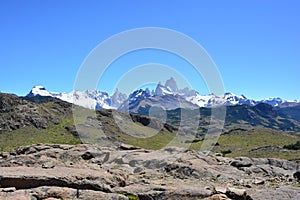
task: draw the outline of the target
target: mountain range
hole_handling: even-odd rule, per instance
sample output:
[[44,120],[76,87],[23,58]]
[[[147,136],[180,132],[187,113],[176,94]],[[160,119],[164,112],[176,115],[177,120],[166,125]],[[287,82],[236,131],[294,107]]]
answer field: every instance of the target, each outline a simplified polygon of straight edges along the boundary
[[202,95],[197,91],[192,89],[187,88],[179,89],[175,80],[172,77],[166,81],[164,85],[159,82],[154,90],[144,89],[140,89],[133,92],[128,96],[118,91],[118,89],[111,95],[104,91],[95,90],[75,91],[68,93],[49,92],[42,86],[34,86],[26,97],[29,98],[39,96],[48,96],[52,97],[91,109],[97,110],[106,109],[116,109],[124,111],[136,112],[139,108],[147,105],[160,107],[166,110],[170,110],[178,108],[187,108],[192,109],[203,108],[209,108],[221,105],[229,106],[240,105],[245,105],[254,106],[264,102],[274,107],[291,107],[300,105],[300,101],[289,101],[279,98],[268,98],[258,101],[246,98],[244,95],[236,95],[232,93],[225,93],[224,95],[218,96],[214,94]]
[[[166,145],[175,138],[174,145],[191,145],[191,148],[199,150],[209,130],[218,129],[218,124],[211,123],[211,115],[212,109],[208,107],[200,107],[190,102],[181,94],[182,90],[177,90],[175,94],[162,94],[164,88],[171,90],[164,85],[160,84],[156,91],[144,90],[139,90],[129,96],[124,103],[119,100],[120,108],[131,100],[130,109],[137,108],[137,110],[128,114],[114,109],[102,109],[94,112],[81,106],[75,106],[57,97],[63,97],[70,102],[71,98],[85,99],[93,100],[94,105],[102,105],[91,98],[97,95],[97,99],[106,98],[107,105],[113,105],[112,97],[106,93],[98,91],[75,92],[71,94],[49,92],[42,87],[35,87],[26,98],[10,94],[0,93],[0,150],[16,148],[20,146],[41,143],[60,143],[75,144],[83,142],[112,143],[124,143],[151,149],[160,149]],[[283,146],[295,145],[300,139],[300,106],[295,106],[298,102],[294,102],[293,107],[287,107],[284,102],[279,106],[274,106],[261,102],[254,105],[232,105],[227,107],[226,116],[220,139],[215,147],[215,152],[224,152],[233,156],[266,156],[300,160],[300,152],[286,151]],[[74,121],[74,110],[83,114],[78,121]],[[167,110],[162,112],[160,103],[168,105]],[[123,96],[117,92],[114,97],[114,101]],[[187,108],[180,107],[172,109],[184,103]],[[191,109],[187,106],[194,106],[198,109]],[[174,102],[168,102],[171,98]]]

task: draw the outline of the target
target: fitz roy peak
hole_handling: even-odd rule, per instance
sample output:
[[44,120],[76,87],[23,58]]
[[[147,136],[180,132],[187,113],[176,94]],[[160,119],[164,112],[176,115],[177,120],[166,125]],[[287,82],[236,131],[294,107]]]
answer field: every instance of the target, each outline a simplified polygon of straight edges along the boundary
[[154,90],[150,91],[149,88],[136,90],[127,97],[127,95],[122,93],[117,89],[111,96],[106,92],[97,90],[75,91],[68,93],[49,92],[42,86],[34,86],[27,96],[28,97],[43,96],[48,96],[56,98],[88,108],[97,110],[106,109],[118,109],[122,111],[129,111],[136,112],[140,107],[149,106],[157,106],[167,110],[179,108],[188,108],[195,109],[201,107],[212,107],[220,105],[230,106],[239,105],[245,105],[254,106],[260,103],[265,103],[275,107],[290,107],[300,104],[298,101],[289,101],[278,98],[269,98],[259,101],[248,99],[243,95],[237,95],[230,93],[225,93],[224,95],[218,96],[213,94],[205,95],[201,95],[195,90],[187,88],[179,89],[174,78],[170,78],[164,85],[159,82]]

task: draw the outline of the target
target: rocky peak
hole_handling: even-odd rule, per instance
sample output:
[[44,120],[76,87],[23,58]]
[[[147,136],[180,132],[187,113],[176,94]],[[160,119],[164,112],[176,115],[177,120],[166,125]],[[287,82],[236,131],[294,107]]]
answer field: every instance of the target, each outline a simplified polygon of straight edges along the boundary
[[4,113],[13,111],[19,104],[24,104],[24,100],[21,99],[15,95],[11,94],[0,93],[0,113]]
[[111,106],[117,108],[127,99],[127,95],[120,92],[119,92],[118,88],[117,88],[114,93],[111,97]]
[[177,92],[178,90],[177,84],[173,77],[172,77],[166,81],[165,86],[167,89],[173,92]]

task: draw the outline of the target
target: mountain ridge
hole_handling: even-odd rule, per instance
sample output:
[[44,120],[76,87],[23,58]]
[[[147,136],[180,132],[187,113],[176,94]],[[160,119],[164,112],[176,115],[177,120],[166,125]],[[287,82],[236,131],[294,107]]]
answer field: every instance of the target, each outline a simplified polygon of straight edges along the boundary
[[[74,91],[67,93],[64,92],[60,93],[47,91],[44,86],[34,86],[30,92],[25,97],[40,96],[49,96],[53,97],[91,109],[97,110],[106,109],[118,109],[124,111],[133,111],[137,110],[139,106],[149,104],[153,101],[156,102],[155,106],[157,106],[157,102],[161,101],[160,106],[165,109],[173,109],[181,107],[187,108],[196,107],[194,108],[204,107],[208,108],[223,105],[223,106],[242,105],[247,105],[254,106],[260,103],[265,103],[275,107],[290,107],[299,106],[300,102],[296,100],[294,101],[289,101],[278,97],[274,98],[267,98],[258,101],[246,98],[244,95],[238,95],[228,92],[218,96],[214,94],[202,95],[197,91],[192,89],[187,88],[179,89],[174,78],[171,78],[166,81],[164,85],[159,82],[154,90],[150,91],[148,88],[144,89],[138,89],[127,96],[126,94],[120,92],[118,89],[111,95],[104,91],[96,90]],[[174,104],[179,105],[174,108]]]

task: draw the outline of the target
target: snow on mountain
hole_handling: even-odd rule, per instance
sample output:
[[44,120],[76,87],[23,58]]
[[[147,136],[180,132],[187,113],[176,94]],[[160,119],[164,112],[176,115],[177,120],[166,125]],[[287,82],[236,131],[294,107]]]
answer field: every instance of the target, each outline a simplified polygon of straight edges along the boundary
[[83,92],[79,91],[76,91],[74,92],[73,101],[74,104],[82,106],[88,108],[97,110],[106,109],[111,109],[111,99],[108,93],[99,91],[97,90],[87,90]]
[[135,91],[129,95],[128,99],[125,100],[118,108],[118,110],[126,111],[131,110],[138,106],[140,102],[144,100],[144,99],[148,99],[149,97],[153,96],[153,93],[147,88],[146,90],[140,89]]
[[130,102],[131,102],[144,99],[149,97],[152,96],[152,95],[149,89],[144,90],[140,89],[138,90],[137,90],[130,95],[129,94],[129,98],[128,98]]
[[214,101],[210,100],[217,97],[212,95],[207,95],[205,96],[201,95],[198,93],[194,94],[196,95],[186,97],[186,100],[200,107],[212,107],[211,103]]
[[273,106],[274,107],[279,106],[284,103],[287,102],[287,101],[277,97],[278,98],[267,98],[261,101],[262,103],[266,103]]
[[122,93],[118,91],[118,90],[117,88],[115,92],[111,97],[111,106],[115,108],[117,108],[127,99],[127,95]]
[[253,106],[257,104],[257,102],[253,100],[248,99],[243,95],[241,95],[239,96],[232,93],[225,93],[223,97],[224,101],[225,99],[225,104],[226,106],[241,105],[248,105]]
[[168,90],[168,91],[177,92],[178,90],[177,84],[173,77],[172,77],[166,81],[165,86]]
[[[207,95],[200,95],[197,91],[187,88],[182,89],[178,89],[177,85],[174,79],[170,77],[170,79],[166,81],[165,85],[163,85],[159,82],[155,90],[154,94],[147,94],[148,97],[162,96],[166,96],[172,95],[176,96],[177,95],[185,99],[186,101],[198,106],[199,107],[213,107],[221,105],[231,106],[245,104],[253,106],[256,105],[256,102],[248,99],[243,95],[239,96],[231,93],[226,93],[222,96],[217,96],[213,94]],[[145,97],[143,98],[138,98],[139,95],[143,94],[143,90],[139,90],[132,93],[128,102],[128,104],[137,105],[141,104],[136,101],[143,101]],[[133,105],[128,107],[134,107]],[[166,105],[161,105],[164,106]]]
[[69,93],[65,93],[50,92],[45,89],[45,87],[41,86],[34,86],[27,96],[29,97],[38,96],[49,96],[57,98],[70,103],[74,103],[76,105],[82,106],[91,109],[99,110],[102,109],[116,109],[127,99],[126,95],[119,92],[118,90],[111,96],[110,97],[108,93],[96,90],[77,91],[73,91]]
[[50,95],[47,96],[51,96],[62,100],[70,103],[73,103],[73,94],[71,93],[64,93],[66,92],[61,93],[53,92],[49,92]]
[[265,103],[273,106],[274,107],[288,107],[299,106],[300,104],[300,102],[296,100],[293,101],[287,100],[282,99],[278,97],[274,98],[267,98],[263,100],[259,101],[262,103]]
[[170,94],[174,94],[174,90],[173,92],[172,89],[169,87],[164,86],[160,83],[159,82],[155,90],[154,95],[157,96]]
[[29,97],[36,96],[51,96],[50,92],[49,92],[44,88],[46,87],[40,86],[34,86],[30,92],[27,96]]
[[200,107],[212,107],[220,105],[230,106],[246,104],[247,105],[253,106],[257,104],[256,103],[254,100],[250,100],[248,99],[244,96],[243,95],[239,96],[232,93],[226,93],[222,96],[217,96],[213,94],[207,95],[200,95],[198,92],[197,94],[187,97],[186,99],[191,102],[199,106]]
[[185,106],[188,108],[192,108],[193,106],[200,107],[213,107],[221,105],[229,106],[240,105],[245,105],[254,106],[260,103],[265,103],[273,106],[274,107],[288,107],[300,105],[300,102],[296,101],[289,101],[278,98],[269,98],[259,101],[255,101],[247,98],[243,95],[236,95],[232,93],[225,93],[224,95],[218,96],[213,94],[205,95],[200,95],[199,92],[189,88],[179,89],[174,78],[170,78],[164,85],[159,82],[155,90],[151,92],[148,88],[144,90],[142,89],[137,90],[130,94],[127,99],[127,95],[119,92],[117,88],[113,95],[110,96],[108,93],[96,90],[77,91],[73,91],[69,93],[48,92],[43,86],[34,86],[27,96],[31,97],[34,96],[49,96],[53,97],[88,108],[97,110],[104,109],[134,110],[141,106],[148,104],[151,105],[160,106],[164,108],[173,108],[177,106]]
[[160,82],[158,83],[153,95],[155,96],[166,95],[178,95],[184,97],[184,98],[187,97],[193,96],[197,94],[197,91],[187,88],[187,87],[183,89],[178,89],[177,84],[173,77],[172,77],[166,81],[165,85],[162,85]]

